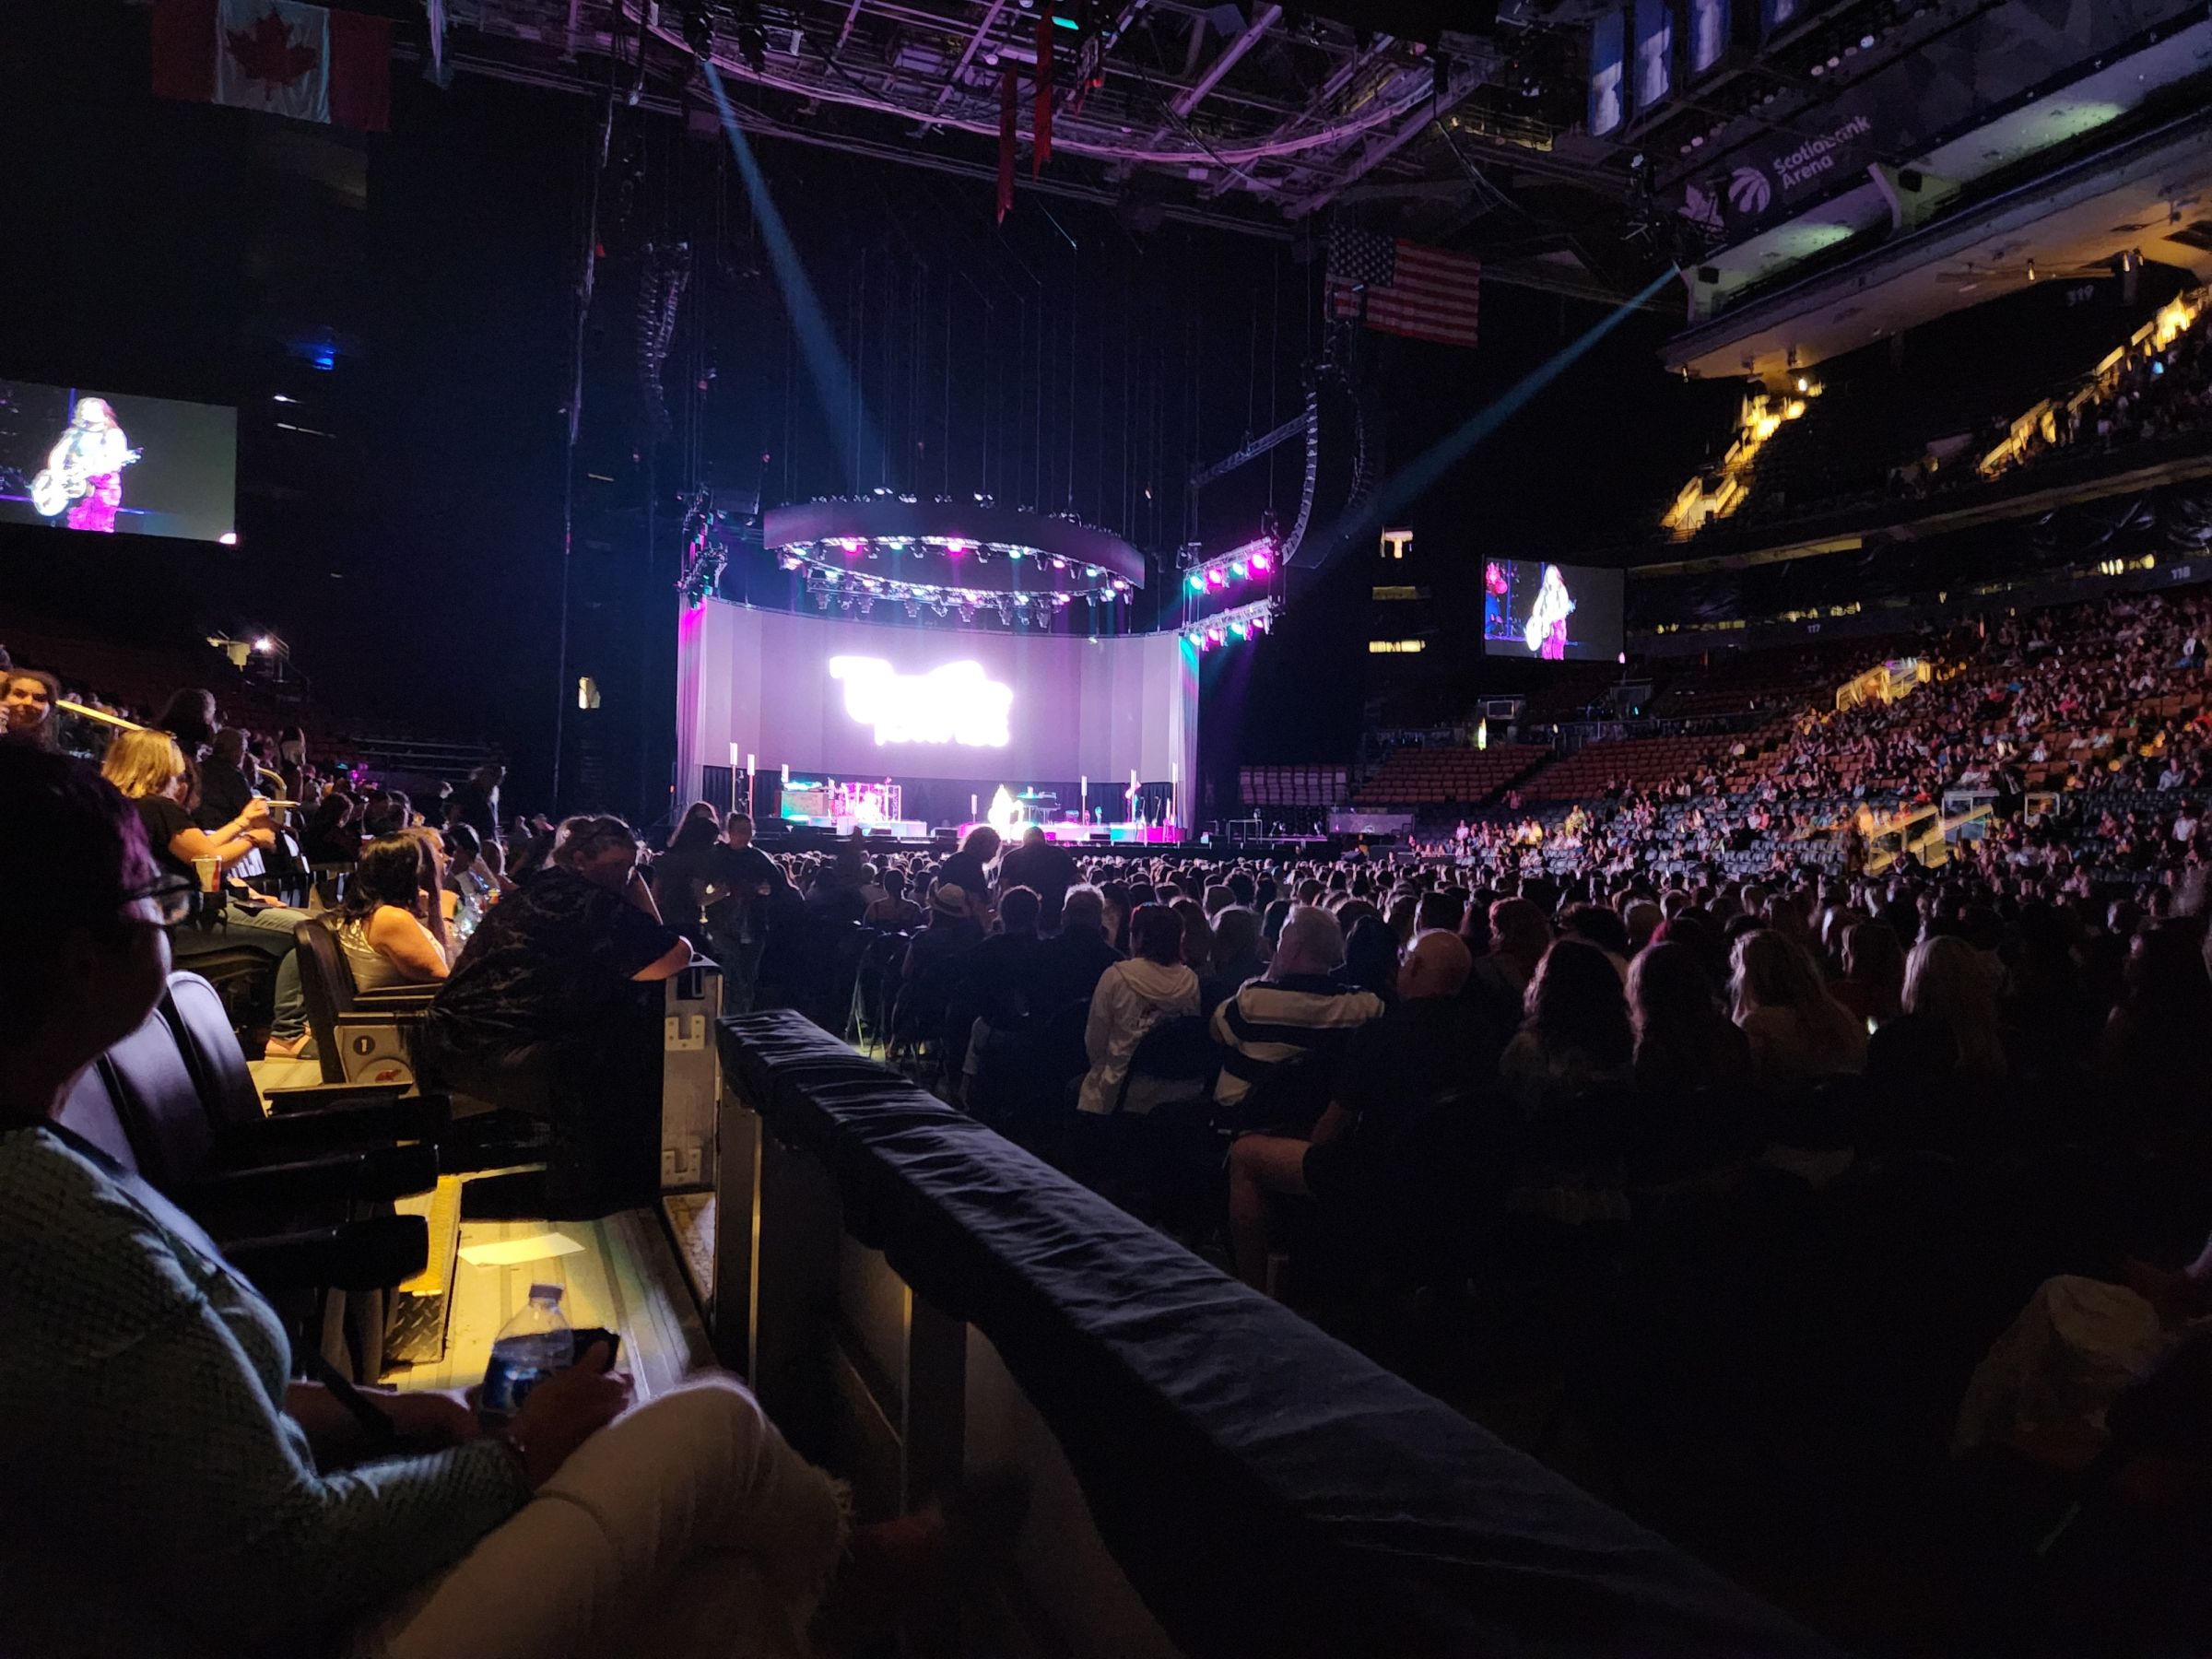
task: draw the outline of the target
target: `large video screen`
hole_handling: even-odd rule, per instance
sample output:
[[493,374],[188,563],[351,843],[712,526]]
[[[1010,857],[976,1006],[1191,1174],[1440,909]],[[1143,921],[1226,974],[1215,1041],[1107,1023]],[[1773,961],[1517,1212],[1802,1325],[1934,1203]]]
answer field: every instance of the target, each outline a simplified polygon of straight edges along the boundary
[[86,533],[149,535],[229,543],[235,540],[236,412],[229,407],[145,396],[97,387],[66,388],[0,379],[0,521],[45,524]]
[[687,612],[679,624],[679,759],[686,767],[738,765],[750,753],[761,768],[840,779],[979,780],[1009,785],[1125,782],[1132,771],[1147,784],[1193,777],[1197,712],[1196,659],[1176,633],[1102,639],[897,626],[761,610],[716,600]]
[[1486,654],[1570,661],[1615,660],[1623,649],[1623,580],[1621,571],[1528,560],[1491,559],[1484,571],[1484,648]]

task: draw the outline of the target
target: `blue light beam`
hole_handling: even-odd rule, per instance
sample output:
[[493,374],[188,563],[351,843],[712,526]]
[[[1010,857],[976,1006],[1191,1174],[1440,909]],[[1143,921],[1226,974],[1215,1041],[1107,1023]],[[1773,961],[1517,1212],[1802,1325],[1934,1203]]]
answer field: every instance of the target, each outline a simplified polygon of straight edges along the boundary
[[758,162],[743,135],[714,64],[702,60],[700,66],[714,100],[769,253],[823,418],[833,437],[840,466],[852,468],[845,484],[849,493],[860,489],[860,470],[869,459],[882,454],[873,423],[861,401],[852,371],[837,343]]
[[1319,542],[1325,554],[1315,564],[1325,563],[1359,538],[1373,534],[1438,482],[1447,471],[1522,409],[1670,282],[1677,279],[1680,268],[1672,266],[1570,345],[1534,370],[1497,399],[1380,485],[1365,500],[1347,509],[1330,535]]

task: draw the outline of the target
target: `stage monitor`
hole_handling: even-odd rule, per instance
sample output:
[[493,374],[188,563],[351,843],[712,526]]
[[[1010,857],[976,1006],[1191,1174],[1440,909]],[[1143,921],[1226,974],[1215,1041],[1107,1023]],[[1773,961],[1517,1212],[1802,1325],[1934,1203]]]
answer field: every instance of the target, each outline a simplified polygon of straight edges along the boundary
[[1487,562],[1484,573],[1484,650],[1486,654],[1572,661],[1616,660],[1623,648],[1623,578],[1620,571],[1529,560],[1493,559]]
[[235,542],[236,411],[229,407],[137,395],[100,387],[66,388],[0,379],[0,522],[44,524],[82,532],[159,535],[230,544]]

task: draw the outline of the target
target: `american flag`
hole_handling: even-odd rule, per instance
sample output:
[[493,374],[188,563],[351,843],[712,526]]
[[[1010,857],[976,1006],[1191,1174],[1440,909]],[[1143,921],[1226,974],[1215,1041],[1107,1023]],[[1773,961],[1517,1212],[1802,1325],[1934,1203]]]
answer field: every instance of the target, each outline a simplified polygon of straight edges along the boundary
[[1337,318],[1359,318],[1363,300],[1366,325],[1382,332],[1440,343],[1473,347],[1477,343],[1480,263],[1477,258],[1338,225],[1332,228],[1326,279],[1326,298],[1331,315]]

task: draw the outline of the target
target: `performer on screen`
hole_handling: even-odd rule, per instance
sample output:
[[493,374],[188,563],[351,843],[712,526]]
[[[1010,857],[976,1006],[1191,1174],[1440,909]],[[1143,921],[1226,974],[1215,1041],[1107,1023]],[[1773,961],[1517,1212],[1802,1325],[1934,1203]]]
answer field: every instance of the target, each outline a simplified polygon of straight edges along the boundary
[[1501,566],[1497,561],[1487,561],[1485,571],[1485,616],[1484,637],[1488,640],[1509,640],[1514,636],[1510,618],[1509,581]]
[[1539,591],[1523,634],[1527,647],[1544,660],[1564,660],[1567,639],[1566,619],[1577,607],[1569,593],[1558,565],[1546,564]]
[[69,529],[112,534],[122,498],[121,471],[131,460],[127,440],[108,403],[98,397],[88,396],[78,399],[70,424],[49,453],[47,474],[34,483],[34,501],[39,495],[41,483],[58,489],[67,505],[65,522]]

